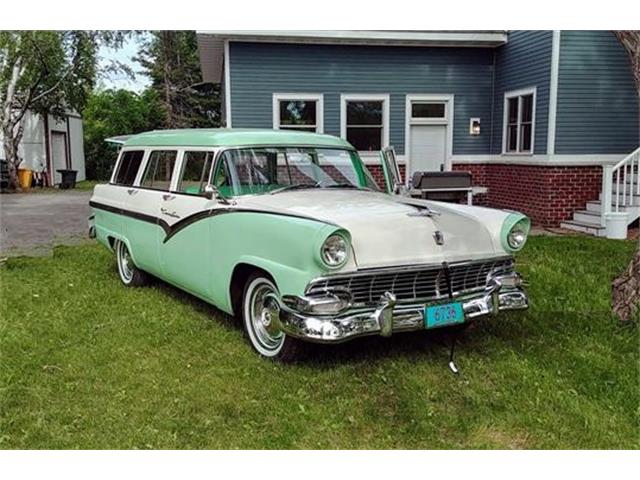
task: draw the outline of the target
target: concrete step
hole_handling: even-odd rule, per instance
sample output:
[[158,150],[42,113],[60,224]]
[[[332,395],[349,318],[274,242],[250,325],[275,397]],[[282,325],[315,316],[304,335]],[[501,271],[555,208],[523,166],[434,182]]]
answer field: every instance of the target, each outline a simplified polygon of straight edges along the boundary
[[596,224],[600,224],[601,214],[598,212],[593,212],[586,210],[580,210],[574,212],[573,216],[573,220],[577,222],[591,224],[591,223]]
[[605,236],[605,228],[598,223],[588,222],[584,222],[573,220],[568,220],[561,223],[561,227],[566,229],[575,231],[599,237]]

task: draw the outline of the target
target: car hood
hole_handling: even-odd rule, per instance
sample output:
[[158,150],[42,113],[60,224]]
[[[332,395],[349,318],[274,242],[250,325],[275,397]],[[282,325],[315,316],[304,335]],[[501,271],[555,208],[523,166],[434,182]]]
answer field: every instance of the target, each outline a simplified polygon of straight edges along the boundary
[[[456,212],[437,202],[428,202],[393,196],[381,193],[364,191],[319,189],[284,192],[236,199],[238,208],[247,208],[301,216],[336,225],[348,231],[351,237],[356,262],[359,268],[363,268],[461,261],[478,258],[502,255],[486,227],[474,217],[463,212]],[[426,211],[425,206],[440,214],[429,216],[415,214]],[[435,240],[438,235],[442,238],[442,246]]]

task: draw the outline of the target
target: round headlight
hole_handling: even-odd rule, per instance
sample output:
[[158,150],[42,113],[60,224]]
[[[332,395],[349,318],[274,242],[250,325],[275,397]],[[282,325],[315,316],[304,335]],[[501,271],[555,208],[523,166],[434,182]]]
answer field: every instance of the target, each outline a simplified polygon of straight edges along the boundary
[[511,230],[508,236],[508,240],[509,246],[515,250],[520,249],[525,242],[527,237],[526,233],[523,229],[515,228]]
[[518,250],[523,247],[527,239],[529,228],[529,224],[528,220],[521,220],[514,225],[509,232],[507,236],[507,242],[510,248],[514,250]]
[[348,252],[348,247],[347,242],[341,235],[333,234],[326,239],[321,248],[321,257],[324,263],[331,267],[336,267],[342,265],[347,260]]

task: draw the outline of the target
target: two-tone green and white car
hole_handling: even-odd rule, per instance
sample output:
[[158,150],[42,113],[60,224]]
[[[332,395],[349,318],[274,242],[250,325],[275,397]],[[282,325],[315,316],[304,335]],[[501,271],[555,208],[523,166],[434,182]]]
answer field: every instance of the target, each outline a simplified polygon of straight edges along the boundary
[[143,285],[151,274],[241,318],[251,345],[262,356],[287,360],[296,356],[304,342],[336,343],[366,335],[381,335],[461,324],[484,315],[527,308],[528,300],[520,277],[514,270],[513,254],[524,246],[531,222],[522,214],[492,209],[418,200],[394,194],[400,174],[392,154],[381,154],[388,188],[382,192],[354,149],[348,142],[332,136],[288,131],[218,129],[159,131],[132,136],[124,142],[109,185],[97,185],[90,203],[94,213],[89,227],[100,243],[115,251],[120,278],[127,287]]

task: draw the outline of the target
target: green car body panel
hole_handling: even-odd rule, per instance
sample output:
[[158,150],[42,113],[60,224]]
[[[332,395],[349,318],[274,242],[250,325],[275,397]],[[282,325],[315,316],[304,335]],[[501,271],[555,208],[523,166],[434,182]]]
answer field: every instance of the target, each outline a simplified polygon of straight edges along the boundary
[[[184,289],[196,296],[214,304],[227,313],[234,313],[230,295],[231,280],[236,267],[245,264],[262,269],[272,276],[280,291],[292,295],[302,295],[309,281],[326,273],[329,269],[321,267],[317,252],[325,239],[333,233],[340,233],[348,238],[348,234],[336,226],[312,220],[271,214],[239,211],[205,218],[179,231],[165,242],[166,233],[162,226],[95,208],[96,238],[107,247],[111,247],[113,239],[122,240],[127,244],[135,264],[144,270]],[[151,243],[157,245],[157,255],[152,253],[153,248],[143,248]]]

